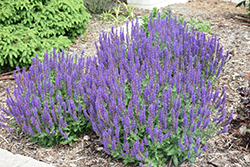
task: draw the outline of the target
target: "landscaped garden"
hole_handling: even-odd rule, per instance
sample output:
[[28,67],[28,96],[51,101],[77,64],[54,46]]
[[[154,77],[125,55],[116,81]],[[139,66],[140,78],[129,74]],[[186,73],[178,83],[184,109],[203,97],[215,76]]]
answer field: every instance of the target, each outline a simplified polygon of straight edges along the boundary
[[[71,1],[67,0],[29,1],[24,2],[10,0],[2,3],[1,28],[1,52],[0,97],[1,111],[0,148],[28,156],[47,163],[62,166],[197,166],[250,166],[249,141],[249,93],[247,89],[250,70],[250,26],[248,12],[243,6],[237,8],[235,3],[211,0],[172,5],[159,9],[155,8],[151,11],[135,8],[123,2],[105,1],[96,1],[86,0],[85,7],[82,0]],[[117,30],[122,25],[124,30]]]

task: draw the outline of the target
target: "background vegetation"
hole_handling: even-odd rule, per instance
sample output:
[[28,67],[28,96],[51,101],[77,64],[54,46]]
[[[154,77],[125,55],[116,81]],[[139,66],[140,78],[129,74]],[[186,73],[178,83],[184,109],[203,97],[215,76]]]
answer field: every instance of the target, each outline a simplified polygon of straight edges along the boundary
[[40,59],[42,58],[47,49],[51,52],[53,47],[62,49],[70,46],[71,43],[75,41],[75,37],[79,34],[82,34],[86,28],[86,23],[91,16],[86,12],[82,0],[74,0],[70,1],[66,0],[6,0],[4,1],[0,1],[0,30],[1,28],[0,37],[0,71],[8,67],[14,68],[17,66],[23,67],[24,66],[28,67],[30,64],[33,57],[37,54]]

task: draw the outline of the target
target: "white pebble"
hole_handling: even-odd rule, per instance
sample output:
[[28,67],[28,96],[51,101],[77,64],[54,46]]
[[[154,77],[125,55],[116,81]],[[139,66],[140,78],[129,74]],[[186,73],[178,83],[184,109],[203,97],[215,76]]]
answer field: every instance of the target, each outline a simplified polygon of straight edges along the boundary
[[249,157],[247,154],[246,156],[244,156],[245,161],[248,163],[250,162]]
[[87,135],[86,135],[82,138],[87,141],[91,138]]
[[97,147],[96,150],[99,151],[103,150],[103,147]]

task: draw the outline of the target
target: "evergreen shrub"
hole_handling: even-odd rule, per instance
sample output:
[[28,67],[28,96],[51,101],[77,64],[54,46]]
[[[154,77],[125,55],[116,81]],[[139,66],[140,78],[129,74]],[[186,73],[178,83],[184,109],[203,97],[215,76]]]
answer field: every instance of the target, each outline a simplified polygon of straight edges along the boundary
[[[42,63],[36,57],[33,61],[29,72],[23,72],[23,79],[20,73],[14,75],[18,86],[14,89],[14,98],[6,88],[9,95],[7,101],[8,109],[2,109],[4,113],[15,118],[11,119],[1,116],[1,126],[6,127],[12,132],[15,127],[31,135],[32,140],[46,137],[46,142],[50,140],[63,142],[63,136],[65,136],[65,142],[75,140],[76,136],[85,131],[91,123],[91,127],[99,137],[105,151],[117,158],[122,158],[125,164],[130,163],[142,166],[165,166],[168,160],[172,160],[175,165],[187,159],[193,162],[207,147],[206,140],[214,133],[226,133],[233,115],[226,118],[227,112],[225,108],[226,92],[225,87],[221,92],[212,88],[229,56],[228,51],[225,56],[216,36],[208,39],[204,32],[189,31],[185,21],[183,26],[171,17],[171,12],[167,18],[150,18],[148,26],[148,35],[139,25],[138,21],[132,21],[131,34],[124,35],[123,30],[119,33],[112,28],[111,32],[107,34],[103,31],[99,39],[100,46],[96,45],[98,57],[86,59],[66,57],[64,53],[54,51],[50,57],[46,55]],[[44,146],[51,145],[45,142]],[[12,127],[10,123],[15,123]]]
[[64,48],[69,47],[71,43],[75,41],[76,35],[83,33],[86,28],[86,24],[90,16],[85,10],[82,0],[31,0],[7,0],[3,1],[0,1],[0,26],[1,30],[0,35],[0,70],[7,66],[13,67],[20,66],[29,66],[33,58],[37,53],[40,60],[48,48],[51,51],[53,47],[59,48]]

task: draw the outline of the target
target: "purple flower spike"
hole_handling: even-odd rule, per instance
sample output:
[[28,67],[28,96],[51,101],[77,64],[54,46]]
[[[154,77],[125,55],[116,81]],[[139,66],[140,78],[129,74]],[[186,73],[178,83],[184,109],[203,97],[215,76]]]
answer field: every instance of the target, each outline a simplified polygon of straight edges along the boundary
[[137,160],[142,161],[143,161],[143,158],[138,154],[136,154],[136,156]]
[[68,140],[68,136],[67,133],[64,133],[64,136],[66,140]]
[[127,152],[129,148],[129,143],[127,142],[126,141],[123,145],[123,150]]
[[191,130],[191,133],[195,132],[196,128],[196,122],[194,122]]
[[185,149],[180,139],[178,144],[181,149],[182,147],[182,151],[186,150]]
[[45,130],[48,135],[50,134],[50,132],[48,128],[46,126],[46,130]]
[[208,144],[207,144],[202,148],[202,152],[203,150],[205,152],[207,148]]
[[198,151],[198,147],[196,145],[194,148],[194,152],[197,153]]
[[223,129],[218,133],[224,133],[228,132],[228,126],[224,126]]
[[144,142],[147,147],[149,144],[147,139],[145,135],[144,140]]
[[190,158],[191,157],[191,153],[189,152],[188,151],[187,158]]
[[177,118],[174,124],[174,130],[177,134],[178,126],[178,120]]
[[36,128],[39,134],[42,134],[41,131],[39,124],[36,124]]

